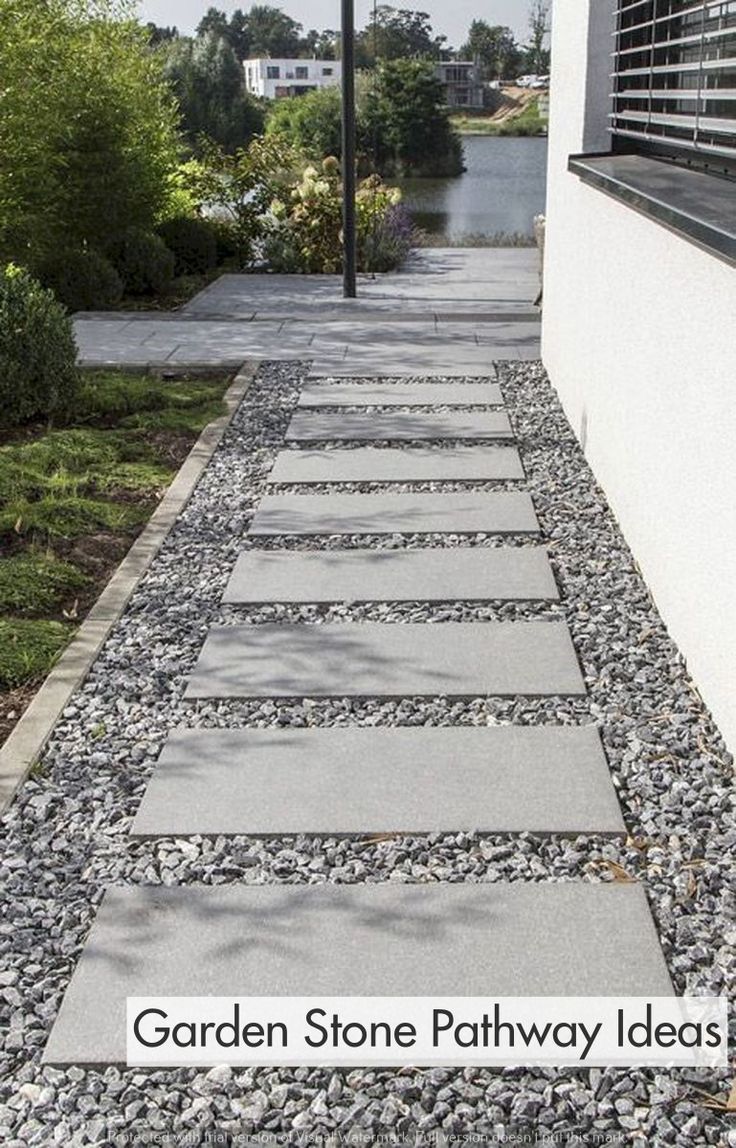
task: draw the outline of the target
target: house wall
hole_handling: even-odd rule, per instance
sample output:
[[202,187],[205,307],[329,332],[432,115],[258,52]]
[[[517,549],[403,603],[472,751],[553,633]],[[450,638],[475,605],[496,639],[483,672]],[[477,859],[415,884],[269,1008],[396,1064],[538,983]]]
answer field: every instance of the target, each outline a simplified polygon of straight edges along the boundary
[[[245,76],[246,89],[254,95],[271,99],[277,98],[284,89],[294,91],[336,86],[341,82],[341,62],[331,60],[271,58],[246,59],[243,64]],[[279,68],[279,78],[268,78],[268,68]],[[297,69],[306,69],[308,74],[297,79]],[[328,76],[324,75],[326,68],[332,73]]]
[[554,0],[543,331],[543,360],[591,465],[608,498],[663,617],[732,751],[736,749],[736,275],[733,267],[580,180],[566,169],[570,153],[609,150],[607,124],[611,39],[610,0]]

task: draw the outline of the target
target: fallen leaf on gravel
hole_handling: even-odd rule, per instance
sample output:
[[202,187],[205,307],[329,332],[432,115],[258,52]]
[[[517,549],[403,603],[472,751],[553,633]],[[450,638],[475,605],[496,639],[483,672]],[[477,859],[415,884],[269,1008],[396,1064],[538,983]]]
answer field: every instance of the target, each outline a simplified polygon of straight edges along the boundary
[[614,861],[607,860],[601,863],[609,869],[614,878],[614,880],[622,882],[634,882],[635,878],[628,873],[620,864]]

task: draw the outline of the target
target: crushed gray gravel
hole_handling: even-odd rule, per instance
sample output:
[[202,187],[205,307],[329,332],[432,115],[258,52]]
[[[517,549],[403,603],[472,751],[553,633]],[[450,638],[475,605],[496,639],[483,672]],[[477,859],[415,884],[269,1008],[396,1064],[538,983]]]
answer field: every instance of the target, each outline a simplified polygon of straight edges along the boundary
[[[136,1133],[188,1133],[187,1144],[204,1143],[207,1134],[278,1133],[284,1143],[337,1143],[350,1132],[365,1144],[388,1134],[422,1145],[438,1135],[552,1136],[648,1145],[720,1145],[735,1143],[724,1114],[703,1104],[704,1094],[723,1096],[729,1087],[729,1073],[650,1070],[229,1070],[41,1069],[39,1056],[104,890],[109,883],[156,883],[572,880],[606,881],[636,877],[644,881],[677,991],[724,992],[732,988],[736,934],[733,887],[736,828],[730,803],[730,758],[660,618],[539,364],[500,364],[499,375],[563,599],[559,604],[490,603],[223,608],[218,601],[244,539],[305,375],[305,364],[281,363],[263,366],[189,504],[61,721],[39,767],[5,817],[0,867],[8,912],[0,926],[0,1141],[7,1146],[121,1144]],[[168,730],[175,726],[380,724],[467,725],[550,721],[599,723],[630,834],[628,840],[459,834],[379,840],[210,838],[129,842],[129,826]],[[185,679],[213,622],[361,619],[438,621],[561,616],[569,622],[589,687],[586,699],[405,699],[398,701],[182,702]],[[294,547],[498,545],[488,537],[363,537],[287,540]],[[519,488],[518,483],[487,483],[473,488]]]

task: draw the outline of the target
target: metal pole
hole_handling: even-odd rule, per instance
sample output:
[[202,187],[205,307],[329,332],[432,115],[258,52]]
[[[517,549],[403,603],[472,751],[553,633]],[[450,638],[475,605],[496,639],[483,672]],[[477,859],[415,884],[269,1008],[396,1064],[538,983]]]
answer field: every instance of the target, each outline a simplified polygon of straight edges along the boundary
[[343,293],[345,298],[355,298],[357,293],[356,286],[356,217],[355,205],[356,185],[355,96],[354,0],[341,0],[342,14],[342,163],[343,185],[343,242],[344,246],[343,269]]

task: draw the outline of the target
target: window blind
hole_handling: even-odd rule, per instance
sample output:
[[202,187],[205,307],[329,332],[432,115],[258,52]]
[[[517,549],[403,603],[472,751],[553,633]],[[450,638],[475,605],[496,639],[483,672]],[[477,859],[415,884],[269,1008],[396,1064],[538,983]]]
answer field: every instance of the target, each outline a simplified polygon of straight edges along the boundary
[[638,150],[736,160],[736,0],[618,0],[616,11],[611,127],[614,137]]

